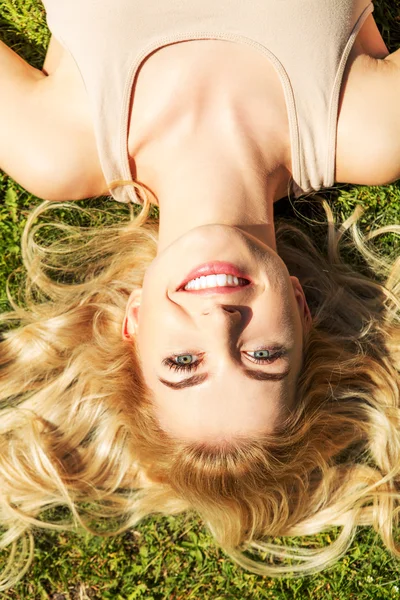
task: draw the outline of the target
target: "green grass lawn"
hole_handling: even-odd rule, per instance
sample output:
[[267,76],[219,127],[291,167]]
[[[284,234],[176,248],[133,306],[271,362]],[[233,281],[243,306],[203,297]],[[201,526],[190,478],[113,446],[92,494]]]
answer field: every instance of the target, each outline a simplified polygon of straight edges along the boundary
[[[133,530],[114,538],[106,539],[81,533],[61,533],[37,532],[34,564],[20,584],[0,596],[8,600],[27,599],[75,600],[80,599],[210,600],[249,599],[322,599],[331,600],[400,598],[400,563],[391,558],[373,531],[361,527],[349,552],[335,567],[315,576],[301,579],[271,579],[250,574],[235,566],[213,543],[211,538],[194,517],[183,516],[178,518],[151,518]],[[43,8],[39,0],[0,0],[0,37],[34,65],[41,66],[49,37]],[[5,293],[7,277],[20,266],[19,240],[29,209],[40,202],[0,172],[0,310],[6,310],[8,300]],[[388,223],[400,223],[400,183],[384,187],[344,187],[328,195],[339,219],[347,217],[357,203],[366,208],[362,222],[364,229]],[[383,0],[376,3],[375,15],[390,49],[400,47],[400,0]],[[295,541],[309,546],[329,543],[338,532],[333,530],[326,534]],[[385,253],[399,253],[400,242],[392,236],[387,236],[378,243]],[[115,210],[124,212],[127,208],[118,206]]]

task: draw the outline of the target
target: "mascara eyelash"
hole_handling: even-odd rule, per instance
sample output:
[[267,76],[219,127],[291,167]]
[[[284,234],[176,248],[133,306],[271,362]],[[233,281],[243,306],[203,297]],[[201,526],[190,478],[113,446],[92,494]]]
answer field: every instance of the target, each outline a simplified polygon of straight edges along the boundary
[[271,363],[285,355],[285,351],[283,349],[281,350],[277,350],[274,354],[269,357],[263,359],[259,359],[252,357],[247,354],[246,355],[247,357],[252,363],[257,364],[267,364]]
[[252,357],[247,356],[251,362],[255,364],[267,364],[275,361],[278,357],[279,356],[274,355],[274,356],[262,359],[256,359]]
[[163,365],[167,366],[170,369],[176,372],[190,372],[196,370],[200,364],[201,360],[199,360],[195,362],[188,365],[184,365],[175,363],[170,357],[167,358],[163,360]]

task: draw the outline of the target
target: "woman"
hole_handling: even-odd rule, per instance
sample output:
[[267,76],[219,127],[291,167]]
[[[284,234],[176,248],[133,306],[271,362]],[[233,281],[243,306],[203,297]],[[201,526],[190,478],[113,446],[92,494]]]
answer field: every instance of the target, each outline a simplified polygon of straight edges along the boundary
[[[399,52],[389,55],[372,17],[372,5],[368,0],[242,3],[159,6],[86,2],[46,3],[49,24],[54,35],[42,74],[27,65],[5,46],[0,47],[5,90],[0,107],[14,106],[12,115],[1,109],[0,127],[7,142],[0,150],[0,166],[30,191],[49,200],[78,199],[111,191],[117,201],[145,201],[141,217],[128,225],[79,232],[64,226],[68,251],[57,244],[43,249],[36,244],[33,223],[46,206],[32,214],[23,244],[28,283],[25,307],[3,316],[3,323],[17,321],[21,327],[5,332],[1,345],[1,398],[10,406],[3,412],[0,468],[2,519],[10,529],[2,545],[17,539],[46,507],[64,503],[81,523],[80,502],[98,502],[110,516],[123,515],[125,529],[150,512],[198,511],[218,541],[241,565],[266,575],[322,569],[345,551],[357,522],[375,524],[389,548],[396,552],[391,529],[398,500],[399,314],[399,264],[385,265],[354,231],[356,245],[377,276],[358,275],[340,263],[338,241],[354,219],[336,233],[329,210],[329,261],[325,261],[307,237],[291,225],[274,230],[273,203],[291,190],[298,195],[343,181],[379,185],[400,177]],[[331,524],[344,525],[341,536],[328,550],[297,552],[267,544],[265,536],[311,534]],[[260,564],[239,551],[245,546],[298,560],[291,564]],[[157,241],[155,227],[144,223],[151,198],[161,208]],[[65,273],[57,282],[49,276],[55,270]]]

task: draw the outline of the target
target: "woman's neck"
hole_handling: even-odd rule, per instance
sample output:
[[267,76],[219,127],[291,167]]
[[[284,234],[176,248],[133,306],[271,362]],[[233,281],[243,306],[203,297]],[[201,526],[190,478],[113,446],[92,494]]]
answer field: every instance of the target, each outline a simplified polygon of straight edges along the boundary
[[229,105],[217,107],[213,102],[213,109],[188,110],[177,119],[173,127],[169,127],[168,134],[150,139],[135,156],[135,164],[137,180],[147,185],[156,196],[160,207],[159,252],[189,230],[202,225],[221,224],[236,226],[246,230],[271,247],[275,249],[275,236],[273,218],[273,202],[286,195],[290,179],[290,156],[289,145],[278,124],[268,127],[268,131],[251,123],[245,110]]

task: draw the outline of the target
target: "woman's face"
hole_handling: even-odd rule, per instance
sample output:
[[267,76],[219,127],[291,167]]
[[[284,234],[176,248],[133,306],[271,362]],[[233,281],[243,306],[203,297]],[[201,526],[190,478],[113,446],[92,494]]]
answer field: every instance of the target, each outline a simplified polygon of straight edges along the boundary
[[271,432],[277,422],[288,414],[294,401],[296,382],[301,367],[304,329],[310,324],[310,317],[302,289],[297,279],[290,276],[284,263],[275,252],[252,236],[234,227],[219,225],[207,225],[192,230],[177,240],[158,255],[146,272],[141,292],[134,291],[128,303],[125,325],[126,335],[136,336],[145,382],[152,391],[158,419],[162,428],[171,434],[187,440],[222,442],[239,437]]

